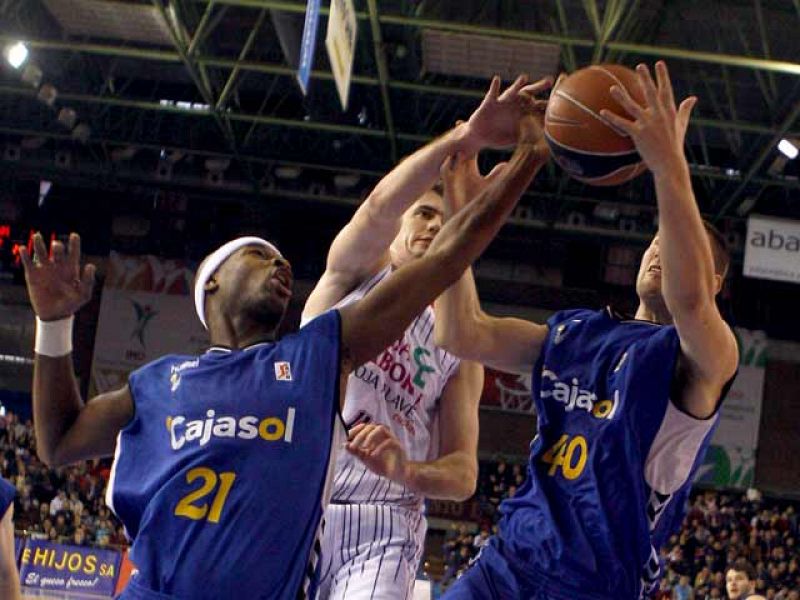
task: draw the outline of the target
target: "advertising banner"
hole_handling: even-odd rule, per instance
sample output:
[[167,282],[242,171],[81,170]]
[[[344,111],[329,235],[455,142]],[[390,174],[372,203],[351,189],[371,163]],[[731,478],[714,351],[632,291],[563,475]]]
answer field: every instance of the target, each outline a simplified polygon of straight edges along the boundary
[[191,292],[194,274],[183,262],[160,259],[152,256],[124,256],[112,252],[109,261],[109,268],[102,295],[95,342],[91,384],[93,393],[100,393],[119,388],[125,384],[129,373],[144,364],[169,353],[199,354],[208,346],[208,335],[196,316]]
[[357,32],[357,23],[353,0],[332,0],[326,36],[326,48],[343,110],[347,110]]
[[120,552],[86,547],[60,545],[44,540],[28,539],[25,544],[20,563],[20,574],[21,584],[26,588],[31,589],[78,593],[82,596],[110,597],[114,594],[120,560]]
[[299,64],[298,68],[297,79],[301,88],[303,95],[307,94],[311,71],[313,66],[319,18],[321,6],[321,0],[308,0],[305,17],[304,28],[302,38]]
[[721,488],[748,488],[753,484],[756,454],[761,416],[767,345],[767,338],[764,332],[735,328],[740,354],[740,362],[738,374],[722,406],[720,420],[704,462],[698,473],[696,481]]
[[771,218],[752,214],[748,219],[747,235],[743,274],[749,277],[800,283],[800,221]]

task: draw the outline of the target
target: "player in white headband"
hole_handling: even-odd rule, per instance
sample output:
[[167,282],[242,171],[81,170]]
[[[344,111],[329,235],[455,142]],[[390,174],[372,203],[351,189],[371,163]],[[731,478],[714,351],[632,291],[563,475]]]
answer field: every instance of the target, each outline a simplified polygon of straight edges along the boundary
[[[206,322],[213,347],[201,356],[167,355],[132,372],[127,386],[83,402],[72,366],[71,349],[63,343],[68,320],[90,297],[93,268],[80,269],[79,237],[71,236],[69,254],[58,241],[49,256],[41,234],[34,238],[35,263],[24,249],[21,253],[33,309],[46,328],[37,331],[37,347],[34,370],[33,399],[38,456],[50,466],[115,454],[106,500],[132,537],[131,559],[139,568],[120,597],[124,600],[251,598],[289,599],[314,597],[319,582],[318,541],[323,509],[329,499],[333,462],[345,439],[339,413],[343,399],[339,392],[351,370],[373,358],[402,333],[414,317],[442,293],[489,244],[548,155],[538,119],[531,115],[520,120],[519,147],[492,185],[446,223],[424,254],[350,305],[321,314],[296,333],[274,340],[292,293],[291,267],[275,248],[261,240],[237,241],[210,255],[200,267],[198,313]],[[376,450],[364,439],[359,451],[365,455]],[[170,323],[153,323],[167,329]]]
[[244,236],[226,243],[204,259],[199,268],[195,279],[194,292],[195,307],[198,317],[205,328],[208,329],[205,316],[205,286],[222,263],[238,250],[247,245],[261,246],[278,257],[283,257],[275,245],[261,238],[252,236]]

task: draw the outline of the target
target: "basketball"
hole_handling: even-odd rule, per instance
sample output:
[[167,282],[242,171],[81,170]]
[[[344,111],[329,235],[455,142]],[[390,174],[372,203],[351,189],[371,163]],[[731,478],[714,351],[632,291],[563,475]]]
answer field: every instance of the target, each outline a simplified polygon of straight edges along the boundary
[[571,176],[583,182],[597,186],[608,186],[619,185],[641,174],[645,167],[630,137],[613,125],[599,113],[604,108],[622,116],[630,118],[626,110],[611,96],[610,89],[612,85],[618,85],[626,89],[634,100],[643,104],[644,99],[635,70],[619,65],[606,64],[590,66],[579,70],[561,80],[552,92],[545,117],[545,135],[555,161]]

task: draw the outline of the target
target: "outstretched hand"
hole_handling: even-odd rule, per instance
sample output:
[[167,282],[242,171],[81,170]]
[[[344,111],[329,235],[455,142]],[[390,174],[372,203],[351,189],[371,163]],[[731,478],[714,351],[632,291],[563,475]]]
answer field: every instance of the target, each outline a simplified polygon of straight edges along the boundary
[[35,314],[43,321],[55,320],[71,316],[91,298],[96,270],[94,264],[87,264],[81,271],[80,258],[80,236],[74,233],[70,234],[67,253],[63,243],[57,240],[52,242],[49,255],[41,233],[36,233],[33,238],[34,253],[32,257],[24,246],[20,248],[20,255],[25,274],[27,288]]
[[642,63],[635,68],[646,100],[642,106],[622,87],[615,85],[609,89],[612,95],[633,118],[629,120],[603,108],[601,115],[622,131],[630,136],[643,160],[654,174],[674,172],[675,168],[685,161],[683,145],[691,113],[697,101],[694,95],[683,100],[677,108],[672,86],[666,64],[662,61],[658,61],[655,66],[656,80],[654,81],[648,67]]
[[377,474],[399,483],[405,482],[407,475],[407,461],[406,454],[400,442],[390,429],[383,425],[360,423],[349,430],[348,441],[345,446],[348,451],[362,461],[368,469]]
[[501,80],[496,75],[492,80],[490,87],[481,104],[470,117],[466,124],[469,143],[465,153],[470,154],[476,153],[485,148],[501,148],[513,145],[518,139],[519,122],[525,111],[535,103],[541,103],[540,106],[546,106],[546,100],[538,100],[534,97],[552,87],[552,78],[545,78],[529,85],[527,75],[521,75],[501,94]]
[[440,174],[444,189],[444,199],[447,217],[457,212],[472,200],[478,196],[497,178],[502,174],[507,162],[500,162],[485,176],[480,173],[476,156],[466,157],[462,154],[448,157],[441,167]]

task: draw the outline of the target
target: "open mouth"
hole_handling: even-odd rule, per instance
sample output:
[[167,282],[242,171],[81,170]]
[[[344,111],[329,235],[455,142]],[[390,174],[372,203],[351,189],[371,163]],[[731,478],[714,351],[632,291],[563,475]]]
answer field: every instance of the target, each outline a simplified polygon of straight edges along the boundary
[[277,282],[279,291],[285,296],[291,296],[292,276],[287,269],[280,268],[273,274],[272,279]]

